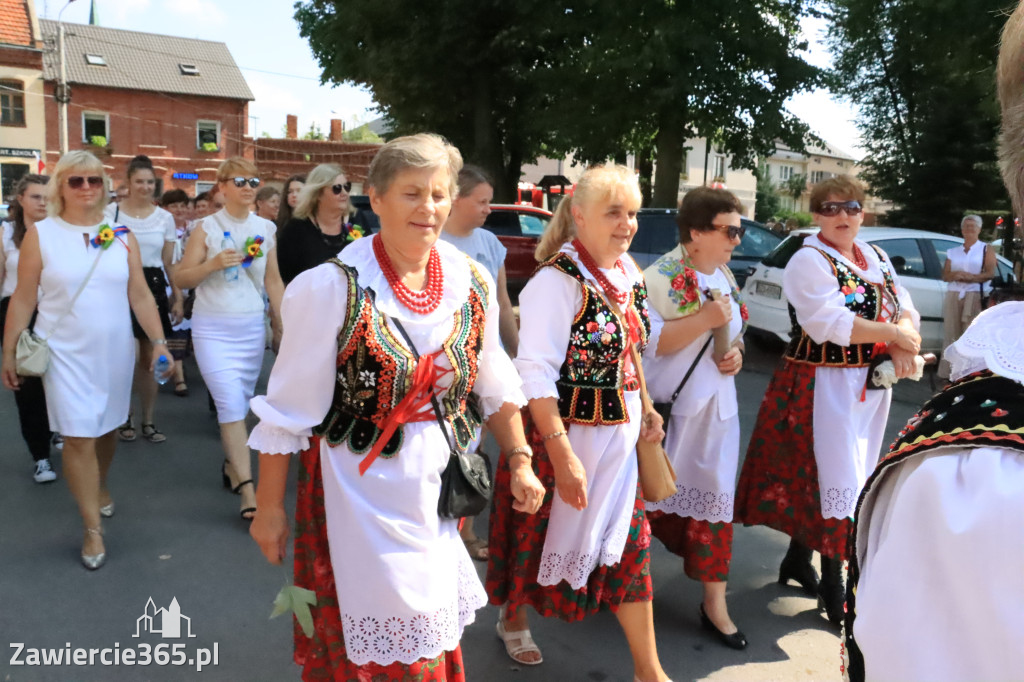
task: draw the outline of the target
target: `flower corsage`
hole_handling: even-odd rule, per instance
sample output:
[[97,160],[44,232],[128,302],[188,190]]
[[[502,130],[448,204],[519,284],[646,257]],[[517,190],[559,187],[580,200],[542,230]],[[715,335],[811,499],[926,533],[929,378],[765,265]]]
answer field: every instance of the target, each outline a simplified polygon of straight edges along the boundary
[[263,257],[262,245],[264,241],[263,236],[248,237],[245,244],[245,253],[241,265],[246,268],[252,265],[254,259]]
[[363,237],[365,233],[363,229],[359,224],[347,223],[343,225],[343,230],[345,230],[346,238],[347,243]]
[[99,227],[97,236],[92,239],[90,243],[95,247],[105,249],[109,248],[110,245],[116,238],[124,244],[121,236],[128,233],[129,229],[123,226],[113,228],[105,223]]

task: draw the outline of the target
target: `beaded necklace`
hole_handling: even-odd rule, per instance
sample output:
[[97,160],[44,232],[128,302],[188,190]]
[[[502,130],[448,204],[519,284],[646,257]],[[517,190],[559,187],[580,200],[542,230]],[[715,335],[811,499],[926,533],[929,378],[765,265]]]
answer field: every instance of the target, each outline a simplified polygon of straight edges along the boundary
[[[852,256],[851,260],[858,269],[865,270],[869,267],[866,259],[859,247],[854,243],[852,246]],[[818,239],[825,245],[835,250],[843,256],[843,251],[836,245],[825,237],[819,232]]]
[[[588,269],[598,282],[605,294],[614,299],[619,305],[623,305],[627,302],[629,295],[629,291],[621,291],[611,283],[601,270],[595,261],[580,241],[576,239],[571,243],[577,251],[584,266]],[[621,262],[618,258],[613,266],[626,274]]]
[[405,307],[416,314],[425,315],[430,313],[437,309],[441,301],[443,292],[443,276],[441,258],[435,246],[431,248],[426,269],[427,281],[423,291],[413,291],[399,278],[383,245],[379,236],[375,236],[372,243],[375,256],[380,267],[397,298]]

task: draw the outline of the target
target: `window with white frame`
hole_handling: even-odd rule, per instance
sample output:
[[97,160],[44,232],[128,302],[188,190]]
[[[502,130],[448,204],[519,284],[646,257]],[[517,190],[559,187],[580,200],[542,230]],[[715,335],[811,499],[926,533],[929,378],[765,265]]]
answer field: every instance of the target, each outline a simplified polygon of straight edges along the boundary
[[713,177],[717,179],[725,180],[726,172],[726,157],[722,156],[714,156],[714,168]]
[[19,80],[0,80],[0,125],[7,126],[22,127],[26,126],[24,84]]
[[779,181],[787,181],[793,176],[794,172],[794,167],[790,165],[781,165],[778,167]]
[[91,112],[87,111],[82,113],[82,120],[83,142],[100,146],[104,146],[110,142],[109,118],[109,114],[102,112]]
[[221,145],[220,138],[220,121],[199,120],[196,125],[197,137],[197,148],[206,151],[218,151]]

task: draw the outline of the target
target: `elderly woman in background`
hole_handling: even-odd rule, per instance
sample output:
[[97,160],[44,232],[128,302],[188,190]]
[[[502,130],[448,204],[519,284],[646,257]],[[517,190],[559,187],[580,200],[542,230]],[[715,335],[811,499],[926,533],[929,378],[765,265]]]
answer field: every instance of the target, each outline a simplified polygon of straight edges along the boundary
[[[301,453],[296,517],[295,582],[317,592],[312,639],[296,633],[295,661],[303,667],[303,679],[465,680],[459,639],[486,597],[458,533],[456,521],[437,516],[441,474],[449,463],[449,437],[464,450],[482,416],[503,449],[516,457],[510,475],[516,507],[530,514],[538,509],[544,490],[534,476],[518,410],[524,402],[518,375],[497,342],[498,310],[493,281],[485,271],[438,236],[448,214],[462,157],[438,136],[422,134],[394,139],[379,150],[369,169],[370,199],[381,224],[380,233],[354,243],[333,260],[303,272],[289,285],[284,300],[285,335],[265,396],[253,400],[252,409],[261,419],[249,441],[260,453],[259,510],[250,531],[271,564],[283,560],[289,524],[283,507],[289,459],[281,454]],[[482,415],[468,402],[472,392],[479,399]]]
[[[942,280],[948,283],[943,305],[943,325],[944,337],[943,348],[948,347],[962,334],[982,309],[982,300],[991,287],[990,283],[996,272],[997,262],[995,250],[979,240],[982,224],[981,216],[969,215],[961,220],[961,232],[964,239],[963,245],[948,249],[942,275]],[[943,358],[938,369],[939,376],[948,380],[950,374],[949,363]]]
[[614,611],[624,631],[633,660],[634,676],[642,682],[666,682],[655,645],[649,565],[650,532],[639,490],[636,445],[640,437],[655,443],[663,438],[660,416],[653,410],[644,413],[630,347],[636,344],[638,353],[657,340],[658,329],[651,327],[642,272],[626,253],[636,230],[641,197],[635,174],[623,166],[590,167],[579,180],[573,197],[562,200],[535,253],[542,263],[520,296],[521,334],[516,362],[529,404],[529,440],[536,453],[534,466],[547,491],[541,512],[535,516],[514,512],[508,467],[522,465],[522,457],[504,452],[497,470],[491,518],[487,587],[492,604],[502,606],[497,631],[512,659],[527,666],[541,663],[541,654],[528,629],[526,606],[573,623],[604,608]]
[[[870,364],[877,354],[890,354],[898,379],[912,375],[921,339],[919,332],[920,317],[885,252],[856,238],[862,221],[863,189],[849,176],[839,176],[814,185],[809,202],[821,232],[806,238],[785,269],[782,286],[793,318],[792,338],[764,396],[742,470],[737,493],[736,520],[751,525],[765,525],[791,535],[790,547],[780,566],[779,582],[797,581],[809,595],[816,595],[830,622],[839,627],[842,621],[844,593],[842,573],[856,500],[867,478],[877,463],[888,416],[893,390],[867,390]],[[813,549],[821,554],[822,577],[820,585],[811,562]]]
[[740,428],[735,378],[742,366],[742,338],[746,316],[739,289],[727,264],[743,236],[740,201],[727,190],[700,187],[686,193],[677,215],[681,244],[645,270],[652,313],[666,320],[656,349],[649,346],[644,363],[653,401],[672,402],[666,447],[677,475],[678,494],[646,506],[653,535],[684,560],[684,570],[690,578],[703,582],[704,596],[699,612],[701,623],[725,645],[735,649],[744,649],[748,642],[729,617],[726,601],[726,585],[732,553],[734,495],[739,455]]
[[271,222],[275,222],[278,216],[281,202],[280,190],[272,186],[264,186],[258,191],[255,201],[255,211],[256,215]]
[[282,197],[279,207],[276,223],[279,231],[283,229],[291,220],[293,216],[293,210],[297,205],[299,196],[306,181],[306,174],[296,174],[289,177],[283,185],[282,193]]
[[176,267],[175,278],[179,286],[197,290],[192,319],[193,346],[200,371],[215,403],[225,457],[222,474],[227,477],[232,490],[242,495],[240,517],[249,521],[256,511],[255,488],[252,475],[245,420],[260,372],[266,345],[264,293],[269,298],[272,323],[275,335],[280,333],[279,312],[283,287],[277,266],[274,223],[248,212],[260,183],[256,167],[245,159],[234,157],[223,162],[218,169],[218,186],[226,204],[224,208],[199,222],[188,241],[183,259]]
[[322,164],[311,170],[299,195],[292,219],[282,230],[278,252],[278,260],[282,278],[286,285],[302,272],[318,265],[335,256],[349,244],[364,235],[364,227],[352,222],[349,194],[351,184],[340,167],[334,164]]
[[[0,245],[0,328],[0,342],[2,342],[4,323],[11,297],[16,289],[20,248],[28,229],[47,217],[46,186],[48,178],[42,175],[31,174],[21,177],[16,186],[8,220],[2,224],[2,241]],[[57,476],[51,466],[49,458],[52,433],[47,420],[45,394],[41,377],[22,377],[19,390],[14,393],[22,436],[35,462],[33,476],[35,483],[47,483],[56,480]]]
[[[106,217],[115,224],[128,227],[139,243],[144,275],[159,309],[165,339],[172,334],[172,323],[180,321],[182,314],[181,292],[171,283],[172,295],[168,298],[168,280],[177,238],[174,218],[169,212],[154,205],[155,173],[151,160],[142,154],[132,159],[127,168],[127,181],[128,193],[120,203],[107,206]],[[149,370],[152,360],[153,349],[140,325],[133,319],[133,332],[139,344],[132,392],[138,395],[142,411],[140,425],[143,438],[153,443],[163,443],[167,437],[154,425],[154,411],[158,386]],[[137,436],[130,411],[129,418],[119,429],[119,437],[125,441],[134,441]],[[176,318],[171,318],[172,302]]]
[[50,426],[64,435],[63,470],[84,522],[81,562],[92,571],[104,564],[106,558],[100,516],[113,516],[114,504],[106,483],[117,440],[115,430],[128,416],[135,353],[129,311],[133,312],[157,354],[168,354],[159,313],[143,272],[139,243],[127,228],[110,225],[104,218],[106,177],[99,159],[85,151],[73,151],[60,158],[49,186],[49,216],[27,231],[21,244],[17,286],[9,304],[3,347],[2,379],[5,387],[18,391],[22,380],[17,374],[15,347],[20,334],[27,328],[38,302],[38,315],[33,328],[49,345],[50,359],[43,378]]

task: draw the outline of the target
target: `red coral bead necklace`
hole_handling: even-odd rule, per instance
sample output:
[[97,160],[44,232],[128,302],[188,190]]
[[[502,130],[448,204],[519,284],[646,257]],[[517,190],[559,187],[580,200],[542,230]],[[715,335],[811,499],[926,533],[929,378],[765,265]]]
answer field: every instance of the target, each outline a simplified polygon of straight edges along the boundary
[[[599,266],[580,241],[579,239],[574,239],[572,244],[577,251],[584,266],[588,269],[598,282],[605,294],[612,298],[620,305],[624,305],[627,301],[629,296],[628,291],[621,291],[611,283],[601,270]],[[620,259],[617,259],[614,266],[625,274],[625,271]]]
[[373,246],[374,254],[381,269],[399,302],[412,312],[422,315],[429,314],[438,308],[442,299],[443,291],[443,275],[440,255],[435,246],[431,248],[426,269],[426,285],[423,291],[414,291],[405,284],[397,274],[379,236],[375,235],[373,239]]
[[[852,246],[852,256],[851,260],[858,269],[865,270],[868,268],[868,263],[860,248],[854,243]],[[842,255],[845,255],[841,249],[835,244],[826,238],[819,231],[818,239],[825,245],[837,251]]]

